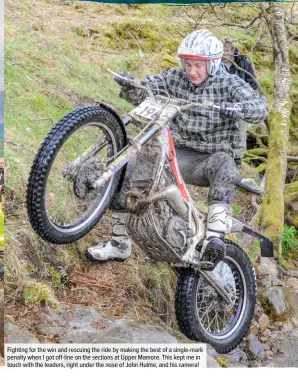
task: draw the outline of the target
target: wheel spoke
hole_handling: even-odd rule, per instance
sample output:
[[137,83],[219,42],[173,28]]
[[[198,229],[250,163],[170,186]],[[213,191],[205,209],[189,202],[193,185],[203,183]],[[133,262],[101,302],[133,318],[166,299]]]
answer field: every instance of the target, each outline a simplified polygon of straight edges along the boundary
[[[58,152],[53,163],[46,185],[47,215],[50,221],[56,225],[64,227],[78,222],[86,214],[91,212],[96,202],[100,202],[105,187],[99,192],[93,191],[89,185],[89,174],[92,182],[96,178],[99,167],[105,167],[107,162],[113,151],[112,147],[107,138],[107,135],[99,125],[91,124],[74,132],[63,145]],[[84,192],[78,198],[77,188]],[[79,175],[82,179],[78,178],[78,182],[76,182]],[[83,173],[83,178],[80,173]]]
[[239,309],[239,305],[242,289],[242,282],[240,281],[240,277],[236,269],[233,265],[229,265],[226,261],[221,261],[215,269],[214,272],[222,278],[236,298],[233,304],[228,305],[205,280],[200,279],[197,286],[197,305],[198,317],[203,328],[210,334],[225,334],[234,324],[237,317],[237,313]]

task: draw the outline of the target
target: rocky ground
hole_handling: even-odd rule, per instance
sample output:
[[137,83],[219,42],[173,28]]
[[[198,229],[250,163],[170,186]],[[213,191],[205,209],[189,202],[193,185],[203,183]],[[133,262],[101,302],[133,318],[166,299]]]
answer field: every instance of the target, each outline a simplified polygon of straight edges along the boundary
[[[248,334],[238,348],[226,355],[218,355],[212,347],[208,346],[208,367],[298,367],[298,277],[298,272],[293,271],[289,273],[279,270],[275,262],[265,258],[261,258],[260,263],[256,268],[259,281],[258,298],[254,319]],[[37,320],[32,323],[32,328],[28,329],[18,326],[13,322],[7,322],[5,326],[6,343],[35,343],[39,342],[66,343],[164,343],[190,342],[182,334],[172,329],[166,324],[160,321],[150,324],[137,321],[135,315],[126,315],[120,318],[108,318],[95,308],[66,305],[40,313]]]

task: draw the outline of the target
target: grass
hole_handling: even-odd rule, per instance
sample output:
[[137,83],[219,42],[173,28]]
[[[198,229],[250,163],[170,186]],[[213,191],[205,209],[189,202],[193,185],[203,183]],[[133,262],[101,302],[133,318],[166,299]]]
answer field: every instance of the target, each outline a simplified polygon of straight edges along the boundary
[[44,284],[40,282],[37,283],[32,281],[27,283],[23,293],[24,295],[24,300],[29,303],[44,303],[53,305],[57,305],[58,303],[56,298],[51,288],[46,284]]
[[248,256],[251,261],[253,261],[256,257],[260,250],[260,242],[258,240],[254,240],[254,241],[250,248],[248,252]]

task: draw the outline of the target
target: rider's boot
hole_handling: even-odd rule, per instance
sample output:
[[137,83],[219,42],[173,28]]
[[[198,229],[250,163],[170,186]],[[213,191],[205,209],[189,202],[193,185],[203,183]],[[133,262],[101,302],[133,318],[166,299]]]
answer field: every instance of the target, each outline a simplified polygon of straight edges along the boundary
[[99,243],[98,245],[91,247],[87,249],[86,255],[89,260],[102,262],[103,261],[112,260],[123,261],[129,258],[131,254],[132,248],[131,240],[126,233],[125,226],[125,213],[112,213],[112,240],[107,243]]
[[217,264],[217,263],[223,259],[225,255],[225,246],[224,239],[225,235],[231,231],[232,221],[231,217],[232,213],[231,207],[227,204],[222,202],[223,203],[214,203],[209,206],[208,211],[207,222],[207,226],[206,233],[201,252],[201,261],[205,261],[213,263],[202,268],[212,270]]

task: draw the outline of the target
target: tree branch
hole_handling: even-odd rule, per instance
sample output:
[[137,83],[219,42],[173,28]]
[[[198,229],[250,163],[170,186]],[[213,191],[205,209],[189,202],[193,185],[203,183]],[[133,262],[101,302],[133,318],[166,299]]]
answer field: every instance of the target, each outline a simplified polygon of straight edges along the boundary
[[239,24],[223,22],[225,21],[220,17],[218,15],[215,10],[215,6],[212,5],[214,4],[210,4],[210,6],[212,10],[213,13],[218,20],[222,22],[223,23],[219,26],[229,26],[236,27],[240,28],[247,29],[251,28],[258,19],[261,19],[264,14],[265,10],[264,6],[261,6],[260,9],[261,9],[259,13],[247,24]]
[[261,94],[264,95],[264,92],[262,88],[257,79],[257,78],[254,77],[251,73],[237,65],[234,61],[227,58],[224,59],[228,61],[232,64],[239,70],[244,72],[253,79],[253,80],[257,85],[259,89]]
[[298,157],[291,156],[287,156],[287,161],[290,162],[298,162]]

